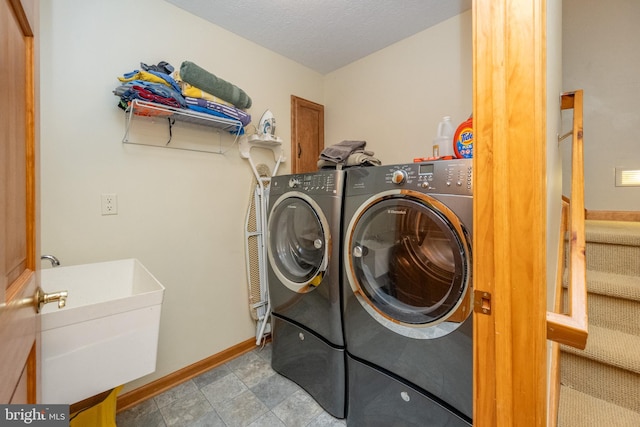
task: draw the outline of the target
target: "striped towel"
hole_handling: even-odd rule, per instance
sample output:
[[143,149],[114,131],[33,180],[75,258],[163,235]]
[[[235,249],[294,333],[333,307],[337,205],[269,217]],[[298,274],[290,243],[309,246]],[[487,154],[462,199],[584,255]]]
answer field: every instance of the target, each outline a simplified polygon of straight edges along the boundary
[[251,121],[251,115],[233,106],[225,105],[201,98],[185,97],[186,105],[196,106],[217,112],[238,120],[242,123],[243,126],[247,126]]

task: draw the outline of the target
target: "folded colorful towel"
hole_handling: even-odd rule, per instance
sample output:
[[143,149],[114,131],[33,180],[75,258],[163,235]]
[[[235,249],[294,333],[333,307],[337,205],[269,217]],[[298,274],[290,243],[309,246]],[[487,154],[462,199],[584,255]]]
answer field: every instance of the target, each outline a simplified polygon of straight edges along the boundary
[[236,108],[233,104],[220,98],[206,92],[197,87],[193,86],[186,82],[181,79],[178,71],[173,73],[173,78],[177,81],[181,89],[181,94],[185,97],[199,98]]
[[134,99],[139,99],[150,102],[167,105],[176,108],[182,108],[182,106],[178,100],[174,97],[165,95],[164,91],[159,91],[157,87],[149,86],[140,86],[135,84],[130,86],[122,86],[116,89],[114,93],[119,95],[122,101],[126,103]]
[[194,63],[189,61],[185,61],[181,63],[180,72],[180,76],[182,80],[202,90],[231,103],[238,108],[245,109],[251,107],[252,103],[251,99],[243,90],[205,70]]
[[158,73],[154,73],[146,71],[135,70],[125,74],[121,77],[117,78],[122,82],[127,82],[135,80],[141,80],[150,82],[163,84],[169,87],[173,87],[170,81],[167,79],[168,75],[159,75]]
[[[233,119],[234,118],[220,112],[196,105],[187,105],[187,109],[191,110],[208,115],[229,119]],[[241,124],[228,132],[239,135],[244,135],[244,129]]]
[[216,111],[232,118],[239,120],[244,127],[251,123],[251,116],[244,111],[232,106],[221,104],[201,98],[185,97],[185,100],[188,106],[198,106],[209,110]]
[[136,96],[131,97],[132,92],[129,90],[135,86],[143,87],[154,94],[164,98],[173,98],[179,103],[181,108],[186,108],[187,104],[184,97],[179,92],[174,90],[173,88],[161,83],[154,83],[142,80],[132,80],[124,83],[114,89],[113,93],[117,96],[123,97],[124,101],[128,101],[136,97]]

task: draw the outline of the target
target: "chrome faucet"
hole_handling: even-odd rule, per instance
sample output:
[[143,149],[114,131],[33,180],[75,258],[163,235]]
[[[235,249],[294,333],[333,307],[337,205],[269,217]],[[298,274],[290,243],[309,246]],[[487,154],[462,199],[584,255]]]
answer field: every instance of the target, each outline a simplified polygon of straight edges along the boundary
[[51,263],[52,267],[55,267],[60,265],[60,262],[55,256],[51,255],[42,255],[41,258],[41,260],[49,260]]

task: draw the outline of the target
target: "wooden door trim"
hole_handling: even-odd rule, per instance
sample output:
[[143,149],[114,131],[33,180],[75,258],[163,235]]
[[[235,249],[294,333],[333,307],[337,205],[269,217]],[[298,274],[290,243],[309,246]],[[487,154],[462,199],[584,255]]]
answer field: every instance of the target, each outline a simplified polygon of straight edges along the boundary
[[546,110],[545,105],[546,83],[546,0],[515,1],[507,0],[475,0],[473,7],[474,166],[474,286],[477,291],[491,293],[492,310],[490,315],[474,314],[474,424],[481,426],[543,426],[546,422],[546,206]]

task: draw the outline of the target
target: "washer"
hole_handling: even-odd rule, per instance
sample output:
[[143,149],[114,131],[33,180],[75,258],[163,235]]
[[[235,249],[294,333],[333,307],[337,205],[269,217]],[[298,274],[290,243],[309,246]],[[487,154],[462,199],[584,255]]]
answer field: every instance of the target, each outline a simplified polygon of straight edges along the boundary
[[472,383],[473,379],[472,308],[472,159],[453,160],[353,169],[347,171],[343,209],[344,324],[349,387],[347,424],[351,426],[470,426],[472,422]]
[[324,409],[335,417],[344,418],[346,401],[346,368],[344,338],[342,326],[341,282],[341,214],[345,173],[341,170],[322,170],[314,173],[277,176],[272,178],[270,186],[267,241],[269,290],[273,324],[273,345],[272,366],[274,370],[294,381],[311,394]]

